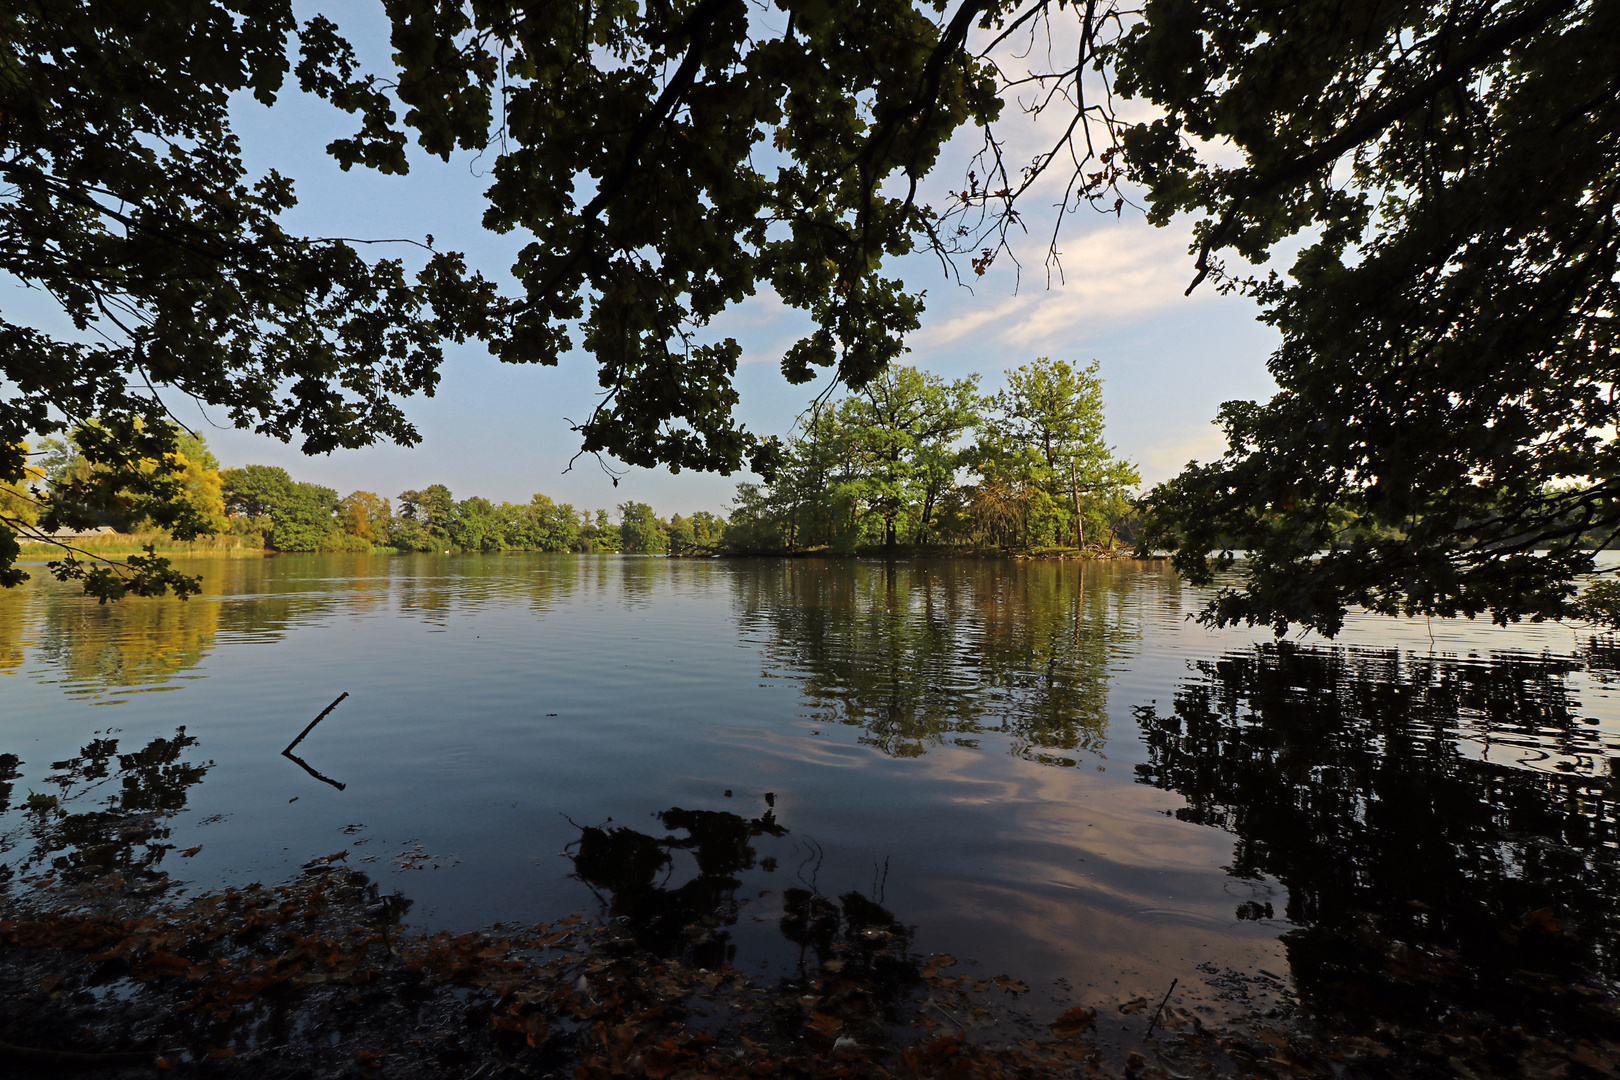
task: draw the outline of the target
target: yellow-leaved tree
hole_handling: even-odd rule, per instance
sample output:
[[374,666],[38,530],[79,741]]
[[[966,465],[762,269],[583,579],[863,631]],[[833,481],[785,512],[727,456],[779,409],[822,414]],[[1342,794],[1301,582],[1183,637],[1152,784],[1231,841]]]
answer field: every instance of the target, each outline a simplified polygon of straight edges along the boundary
[[[35,525],[40,517],[40,503],[30,490],[34,485],[43,483],[45,475],[44,469],[31,462],[24,467],[23,479],[15,481],[0,481],[0,525],[14,529]],[[31,457],[31,449],[27,441],[12,445],[26,457]]]
[[200,436],[183,430],[175,432],[175,449],[159,458],[141,457],[132,465],[117,469],[88,459],[84,447],[100,430],[92,422],[76,430],[67,440],[47,440],[47,467],[40,473],[48,479],[55,506],[68,508],[61,516],[65,525],[80,527],[107,525],[122,533],[169,531],[168,526],[183,523],[183,531],[190,535],[227,533],[228,529],[219,464]]

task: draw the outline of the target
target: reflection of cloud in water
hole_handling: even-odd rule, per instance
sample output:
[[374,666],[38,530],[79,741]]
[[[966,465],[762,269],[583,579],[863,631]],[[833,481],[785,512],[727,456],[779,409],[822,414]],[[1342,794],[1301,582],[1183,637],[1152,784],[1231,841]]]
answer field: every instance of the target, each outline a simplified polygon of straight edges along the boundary
[[1184,993],[1205,1001],[1216,995],[1190,968],[1197,961],[1246,970],[1283,962],[1276,926],[1246,922],[1237,913],[1242,902],[1281,900],[1281,890],[1268,881],[1243,882],[1237,892],[1221,867],[1230,860],[1231,838],[1217,831],[1200,829],[1167,816],[1181,800],[1150,788],[1116,782],[1075,790],[1068,771],[1011,763],[994,777],[983,774],[979,755],[947,748],[922,760],[932,785],[968,794],[952,799],[984,824],[980,834],[964,837],[961,851],[942,853],[947,871],[952,859],[970,858],[976,873],[940,877],[925,925],[1000,943],[1020,971],[1069,975],[1104,993],[1145,994],[1179,977]]
[[726,744],[713,750],[716,762],[724,762],[734,768],[767,773],[778,771],[784,763],[825,767],[865,769],[871,765],[871,756],[862,749],[832,740],[815,738],[805,733],[788,733],[773,728],[732,726],[726,729]]

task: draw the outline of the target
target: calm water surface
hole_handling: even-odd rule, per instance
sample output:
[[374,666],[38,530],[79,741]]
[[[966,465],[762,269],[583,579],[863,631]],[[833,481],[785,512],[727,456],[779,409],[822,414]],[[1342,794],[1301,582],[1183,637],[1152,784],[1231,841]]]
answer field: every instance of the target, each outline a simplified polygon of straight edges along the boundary
[[[790,964],[820,907],[858,893],[914,928],[914,948],[973,958],[981,975],[1007,972],[1053,1000],[1105,1003],[1160,996],[1175,978],[1183,1000],[1216,1011],[1286,988],[1311,1003],[1376,1010],[1519,1009],[1549,980],[1613,987],[1620,901],[1615,798],[1620,792],[1620,649],[1560,626],[1502,628],[1353,617],[1340,642],[1272,644],[1264,632],[1207,632],[1184,620],[1204,597],[1156,564],[718,560],[467,555],[193,560],[206,592],[187,603],[136,599],[103,608],[44,577],[0,595],[0,756],[0,820],[9,887],[46,870],[165,871],[197,887],[289,878],[309,859],[335,852],[410,899],[412,925],[463,928],[584,911],[639,920],[666,948],[759,970]],[[106,808],[147,814],[147,830],[97,829]],[[287,757],[280,752],[341,691],[350,695]],[[58,794],[66,819],[26,807],[28,793]]]

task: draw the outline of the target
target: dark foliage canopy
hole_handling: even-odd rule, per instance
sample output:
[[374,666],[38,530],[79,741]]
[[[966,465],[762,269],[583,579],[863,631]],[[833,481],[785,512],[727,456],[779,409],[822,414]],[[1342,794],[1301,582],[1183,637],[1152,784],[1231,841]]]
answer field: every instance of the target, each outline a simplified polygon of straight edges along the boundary
[[[290,66],[287,41],[297,28],[288,3],[78,3],[44,0],[0,6],[0,271],[51,299],[61,315],[51,320],[0,321],[0,477],[21,479],[25,436],[63,430],[96,418],[105,437],[80,446],[99,473],[106,499],[141,479],[161,483],[139,465],[174,451],[174,431],[157,391],[164,386],[225,410],[234,422],[287,440],[300,432],[306,452],[365,445],[379,438],[416,439],[395,399],[434,386],[443,341],[476,332],[494,292],[453,254],[433,253],[413,276],[399,260],[367,261],[353,243],[291,235],[276,220],[295,203],[291,184],[277,173],[248,177],[227,114],[230,95],[247,92],[267,105],[282,91]],[[319,20],[299,30],[305,44],[296,75],[301,89],[357,98],[364,86],[344,81],[352,59]],[[48,504],[42,528],[79,524],[57,499]],[[194,535],[200,524],[180,516],[166,523],[180,536]],[[93,508],[95,492],[80,491],[72,505]],[[141,586],[162,589],[162,574]]]
[[[1574,578],[1592,568],[1594,550],[1620,533],[1616,328],[1620,242],[1620,5],[1609,0],[1463,0],[1453,3],[1257,3],[1155,2],[1122,45],[1116,89],[1156,100],[1167,116],[1125,134],[1128,157],[1151,192],[1153,217],[1202,212],[1198,273],[1254,295],[1284,341],[1268,364],[1280,390],[1268,403],[1228,402],[1220,414],[1231,448],[1219,462],[1193,467],[1152,494],[1161,543],[1176,547],[1178,567],[1204,582],[1239,548],[1249,552],[1247,584],[1222,593],[1203,617],[1336,633],[1349,602],[1390,614],[1491,615],[1496,621],[1601,613],[1575,599]],[[1287,276],[1240,278],[1221,266],[1222,250],[1257,261],[1288,240],[1302,245]],[[1224,168],[1196,158],[1189,140],[1224,140],[1243,153],[1241,164]]]
[[[1541,616],[1573,611],[1572,577],[1590,567],[1593,537],[1620,528],[1611,444],[1617,219],[1618,0],[1453,0],[1447,3],[1214,0],[961,0],[677,0],[671,3],[385,0],[394,70],[363,71],[340,26],[322,14],[298,23],[288,0],[86,4],[36,0],[0,6],[0,270],[52,297],[74,331],[0,319],[0,480],[23,476],[20,438],[94,416],[147,445],[167,438],[158,391],[168,387],[225,409],[233,421],[320,451],[415,437],[398,399],[434,388],[443,341],[479,338],[505,362],[552,364],[577,345],[596,358],[604,397],[580,426],[583,448],[638,466],[769,471],[780,454],[733,420],[738,343],[707,333],[714,315],[768,287],[814,324],[782,361],[789,381],[809,381],[821,367],[860,387],[900,354],[923,298],[884,271],[885,261],[925,246],[984,270],[1058,179],[1063,210],[1085,201],[1118,213],[1139,192],[1157,224],[1188,213],[1198,222],[1195,279],[1253,295],[1285,341],[1270,363],[1282,392],[1270,402],[1224,407],[1231,452],[1154,492],[1158,543],[1174,547],[1183,572],[1208,581],[1234,546],[1251,552],[1249,584],[1222,595],[1205,617],[1337,630],[1348,602],[1386,611]],[[451,252],[372,258],[358,241],[290,235],[278,222],[295,198],[286,178],[246,174],[226,108],[233,93],[270,103],[294,87],[355,115],[357,132],[327,147],[341,165],[405,173],[410,142],[436,156],[477,149],[492,161],[485,226],[529,237],[512,268],[518,295],[504,296]],[[993,126],[1005,102],[1059,119],[1051,144],[1031,159],[1012,160]],[[942,204],[926,201],[945,141],[965,126],[983,131],[982,146]],[[1227,269],[1225,256],[1257,265],[1280,251],[1299,251],[1286,276]],[[1121,96],[1155,105],[1148,120],[1121,120]],[[128,441],[108,440],[101,465],[134,459]]]
[[[710,317],[767,284],[817,324],[783,361],[789,379],[804,382],[825,365],[860,383],[901,353],[901,335],[916,326],[921,299],[880,274],[884,258],[908,251],[934,218],[914,197],[941,144],[964,120],[989,120],[1000,106],[992,73],[961,46],[983,9],[970,4],[942,24],[932,8],[896,0],[827,5],[790,2],[766,14],[741,0],[648,4],[387,3],[396,71],[364,72],[338,26],[322,14],[298,24],[289,0],[95,4],[42,0],[0,8],[0,271],[48,294],[75,328],[69,334],[9,320],[0,325],[0,475],[23,476],[21,439],[95,417],[143,416],[146,443],[164,438],[162,387],[223,407],[236,424],[301,443],[308,453],[416,437],[397,399],[434,388],[442,341],[479,337],[505,362],[553,364],[577,342],[597,358],[605,397],[581,428],[583,447],[634,464],[732,471],[747,462],[768,470],[775,450],[733,423],[737,342],[697,339]],[[342,166],[405,173],[409,140],[445,159],[457,148],[495,151],[485,225],[532,236],[512,268],[522,295],[503,298],[454,253],[428,251],[413,272],[402,258],[367,259],[356,241],[289,235],[277,220],[296,200],[285,177],[246,175],[227,109],[234,93],[271,105],[290,83],[359,117],[358,132],[327,147]],[[135,454],[119,444],[98,465]]]

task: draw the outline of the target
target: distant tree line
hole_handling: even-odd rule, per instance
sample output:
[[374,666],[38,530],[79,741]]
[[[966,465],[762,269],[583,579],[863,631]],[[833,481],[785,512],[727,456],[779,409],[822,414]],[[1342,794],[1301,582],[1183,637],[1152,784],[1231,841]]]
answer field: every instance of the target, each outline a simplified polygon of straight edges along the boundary
[[768,483],[741,484],[725,539],[733,550],[780,550],[935,544],[1030,548],[1060,546],[1113,548],[1133,541],[1138,525],[1130,494],[1140,480],[1135,466],[1115,455],[1105,442],[1102,385],[1096,362],[1083,366],[1043,358],[1007,372],[1007,388],[989,397],[977,393],[977,375],[951,382],[913,367],[895,365],[839,401],[811,406],[784,447],[784,465]]
[[496,502],[477,496],[459,500],[442,483],[400,492],[396,503],[369,491],[355,491],[339,499],[334,489],[293,479],[280,467],[251,465],[221,472],[225,507],[235,527],[262,532],[269,548],[282,551],[369,551],[384,547],[404,551],[473,551],[618,552],[648,554],[695,554],[716,550],[725,524],[718,516],[701,510],[688,517],[659,518],[645,503],[625,502],[618,507],[620,522],[614,525],[607,510],[581,511],[537,492],[527,503]]
[[[46,439],[31,478],[44,485],[58,505],[71,506],[76,493],[86,493],[75,521],[80,526],[107,525],[121,533],[161,532],[180,507],[209,534],[236,534],[272,550],[291,552],[448,551],[620,552],[654,554],[699,554],[718,550],[726,524],[721,516],[704,511],[662,519],[646,504],[631,501],[618,505],[618,524],[605,509],[584,512],[537,493],[526,503],[496,502],[477,496],[459,500],[442,483],[399,493],[395,501],[364,490],[340,498],[334,488],[294,479],[284,468],[259,464],[223,469],[199,436],[179,430],[172,468],[147,470],[164,482],[161,490],[142,491],[140,469],[112,475],[85,455],[83,446],[97,435],[92,423],[61,439]],[[13,517],[38,520],[27,487],[13,483],[0,492]],[[110,494],[96,488],[119,484]]]

